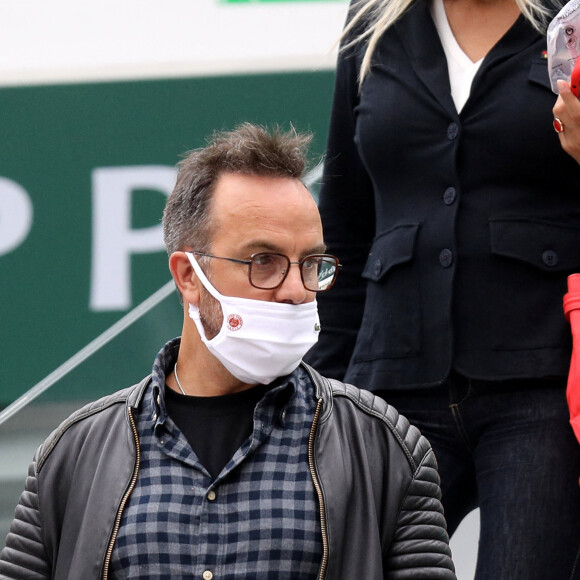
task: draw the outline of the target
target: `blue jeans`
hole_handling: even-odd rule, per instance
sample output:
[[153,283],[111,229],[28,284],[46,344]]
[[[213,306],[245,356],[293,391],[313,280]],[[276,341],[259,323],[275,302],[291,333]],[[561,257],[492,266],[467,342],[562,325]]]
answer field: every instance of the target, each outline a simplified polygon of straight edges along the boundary
[[453,375],[441,388],[407,391],[380,391],[376,393],[391,404],[421,430],[434,448],[441,478],[442,498],[450,536],[470,510],[480,507],[480,537],[475,580],[563,580],[580,579],[580,564],[577,560],[580,546],[580,447],[570,427],[563,380],[518,380],[495,382],[475,380]]

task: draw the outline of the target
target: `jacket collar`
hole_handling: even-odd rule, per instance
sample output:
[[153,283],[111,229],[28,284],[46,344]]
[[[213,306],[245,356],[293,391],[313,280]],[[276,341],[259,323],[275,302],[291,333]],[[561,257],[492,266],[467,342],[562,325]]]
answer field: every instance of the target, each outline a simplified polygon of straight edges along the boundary
[[[430,92],[451,116],[458,117],[451,95],[449,78],[445,55],[434,23],[430,13],[428,0],[417,0],[394,26],[396,32],[409,57],[410,64],[424,85],[424,89]],[[514,24],[490,51],[486,56],[473,82],[472,91],[476,90],[477,80],[485,71],[499,62],[526,49],[530,45],[542,37],[528,22],[521,14]],[[385,43],[383,50],[389,51],[388,43]]]
[[131,387],[127,399],[127,407],[137,408],[139,407],[145,391],[152,379],[152,375],[148,375],[139,382]]
[[322,413],[319,420],[320,422],[324,422],[331,412],[333,404],[332,389],[332,385],[331,381],[338,383],[338,381],[334,381],[323,376],[308,364],[302,361],[300,365],[308,374],[314,386],[314,394],[316,401],[324,400],[323,401]]

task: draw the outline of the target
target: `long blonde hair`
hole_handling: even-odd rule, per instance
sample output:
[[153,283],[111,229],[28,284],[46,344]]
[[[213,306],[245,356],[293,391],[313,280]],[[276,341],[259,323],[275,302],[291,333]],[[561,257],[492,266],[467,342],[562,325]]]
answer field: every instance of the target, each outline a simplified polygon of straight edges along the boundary
[[[367,45],[364,54],[359,75],[359,83],[362,84],[366,75],[370,72],[371,58],[381,37],[408,9],[415,0],[357,0],[351,7],[352,17],[343,31],[341,39],[345,42],[343,49],[351,47],[355,44],[366,41]],[[540,0],[515,0],[523,15],[539,33],[545,33],[551,12]],[[363,31],[352,38],[349,38],[354,29],[359,27],[366,21]]]

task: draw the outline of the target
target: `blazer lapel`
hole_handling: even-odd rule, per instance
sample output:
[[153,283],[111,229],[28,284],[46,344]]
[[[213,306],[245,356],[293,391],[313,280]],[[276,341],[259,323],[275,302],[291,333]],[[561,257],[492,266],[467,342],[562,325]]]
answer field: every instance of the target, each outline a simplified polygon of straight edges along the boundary
[[426,0],[417,0],[394,26],[409,57],[411,65],[425,87],[450,114],[456,117],[457,113],[451,94],[446,58]]
[[473,83],[483,71],[500,62],[524,50],[541,38],[540,33],[533,28],[523,15],[520,15],[512,26],[489,52],[484,59],[484,60]]
[[[425,87],[452,116],[458,116],[450,92],[450,85],[446,57],[433,21],[430,12],[427,0],[416,0],[409,10],[394,26],[409,57],[411,65]],[[473,81],[471,92],[475,92],[479,77],[488,69],[496,64],[525,49],[538,40],[541,36],[528,22],[521,14],[514,24],[490,51],[485,58]]]

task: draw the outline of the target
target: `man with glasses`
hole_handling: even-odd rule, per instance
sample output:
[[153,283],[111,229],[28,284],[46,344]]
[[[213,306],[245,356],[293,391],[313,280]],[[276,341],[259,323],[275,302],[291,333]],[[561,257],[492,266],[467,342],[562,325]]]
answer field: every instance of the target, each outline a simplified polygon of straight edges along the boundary
[[441,504],[436,464],[429,444],[396,410],[367,392],[323,377],[300,361],[320,333],[315,294],[331,289],[341,267],[338,258],[326,253],[318,209],[302,181],[308,137],[246,125],[228,133],[217,134],[207,147],[193,152],[181,162],[175,189],[167,202],[163,222],[169,265],[183,304],[183,334],[165,345],[155,360],[152,373],[139,384],[90,405],[73,415],[41,446],[35,458],[0,563],[0,578],[30,578],[249,579],[455,578]]

